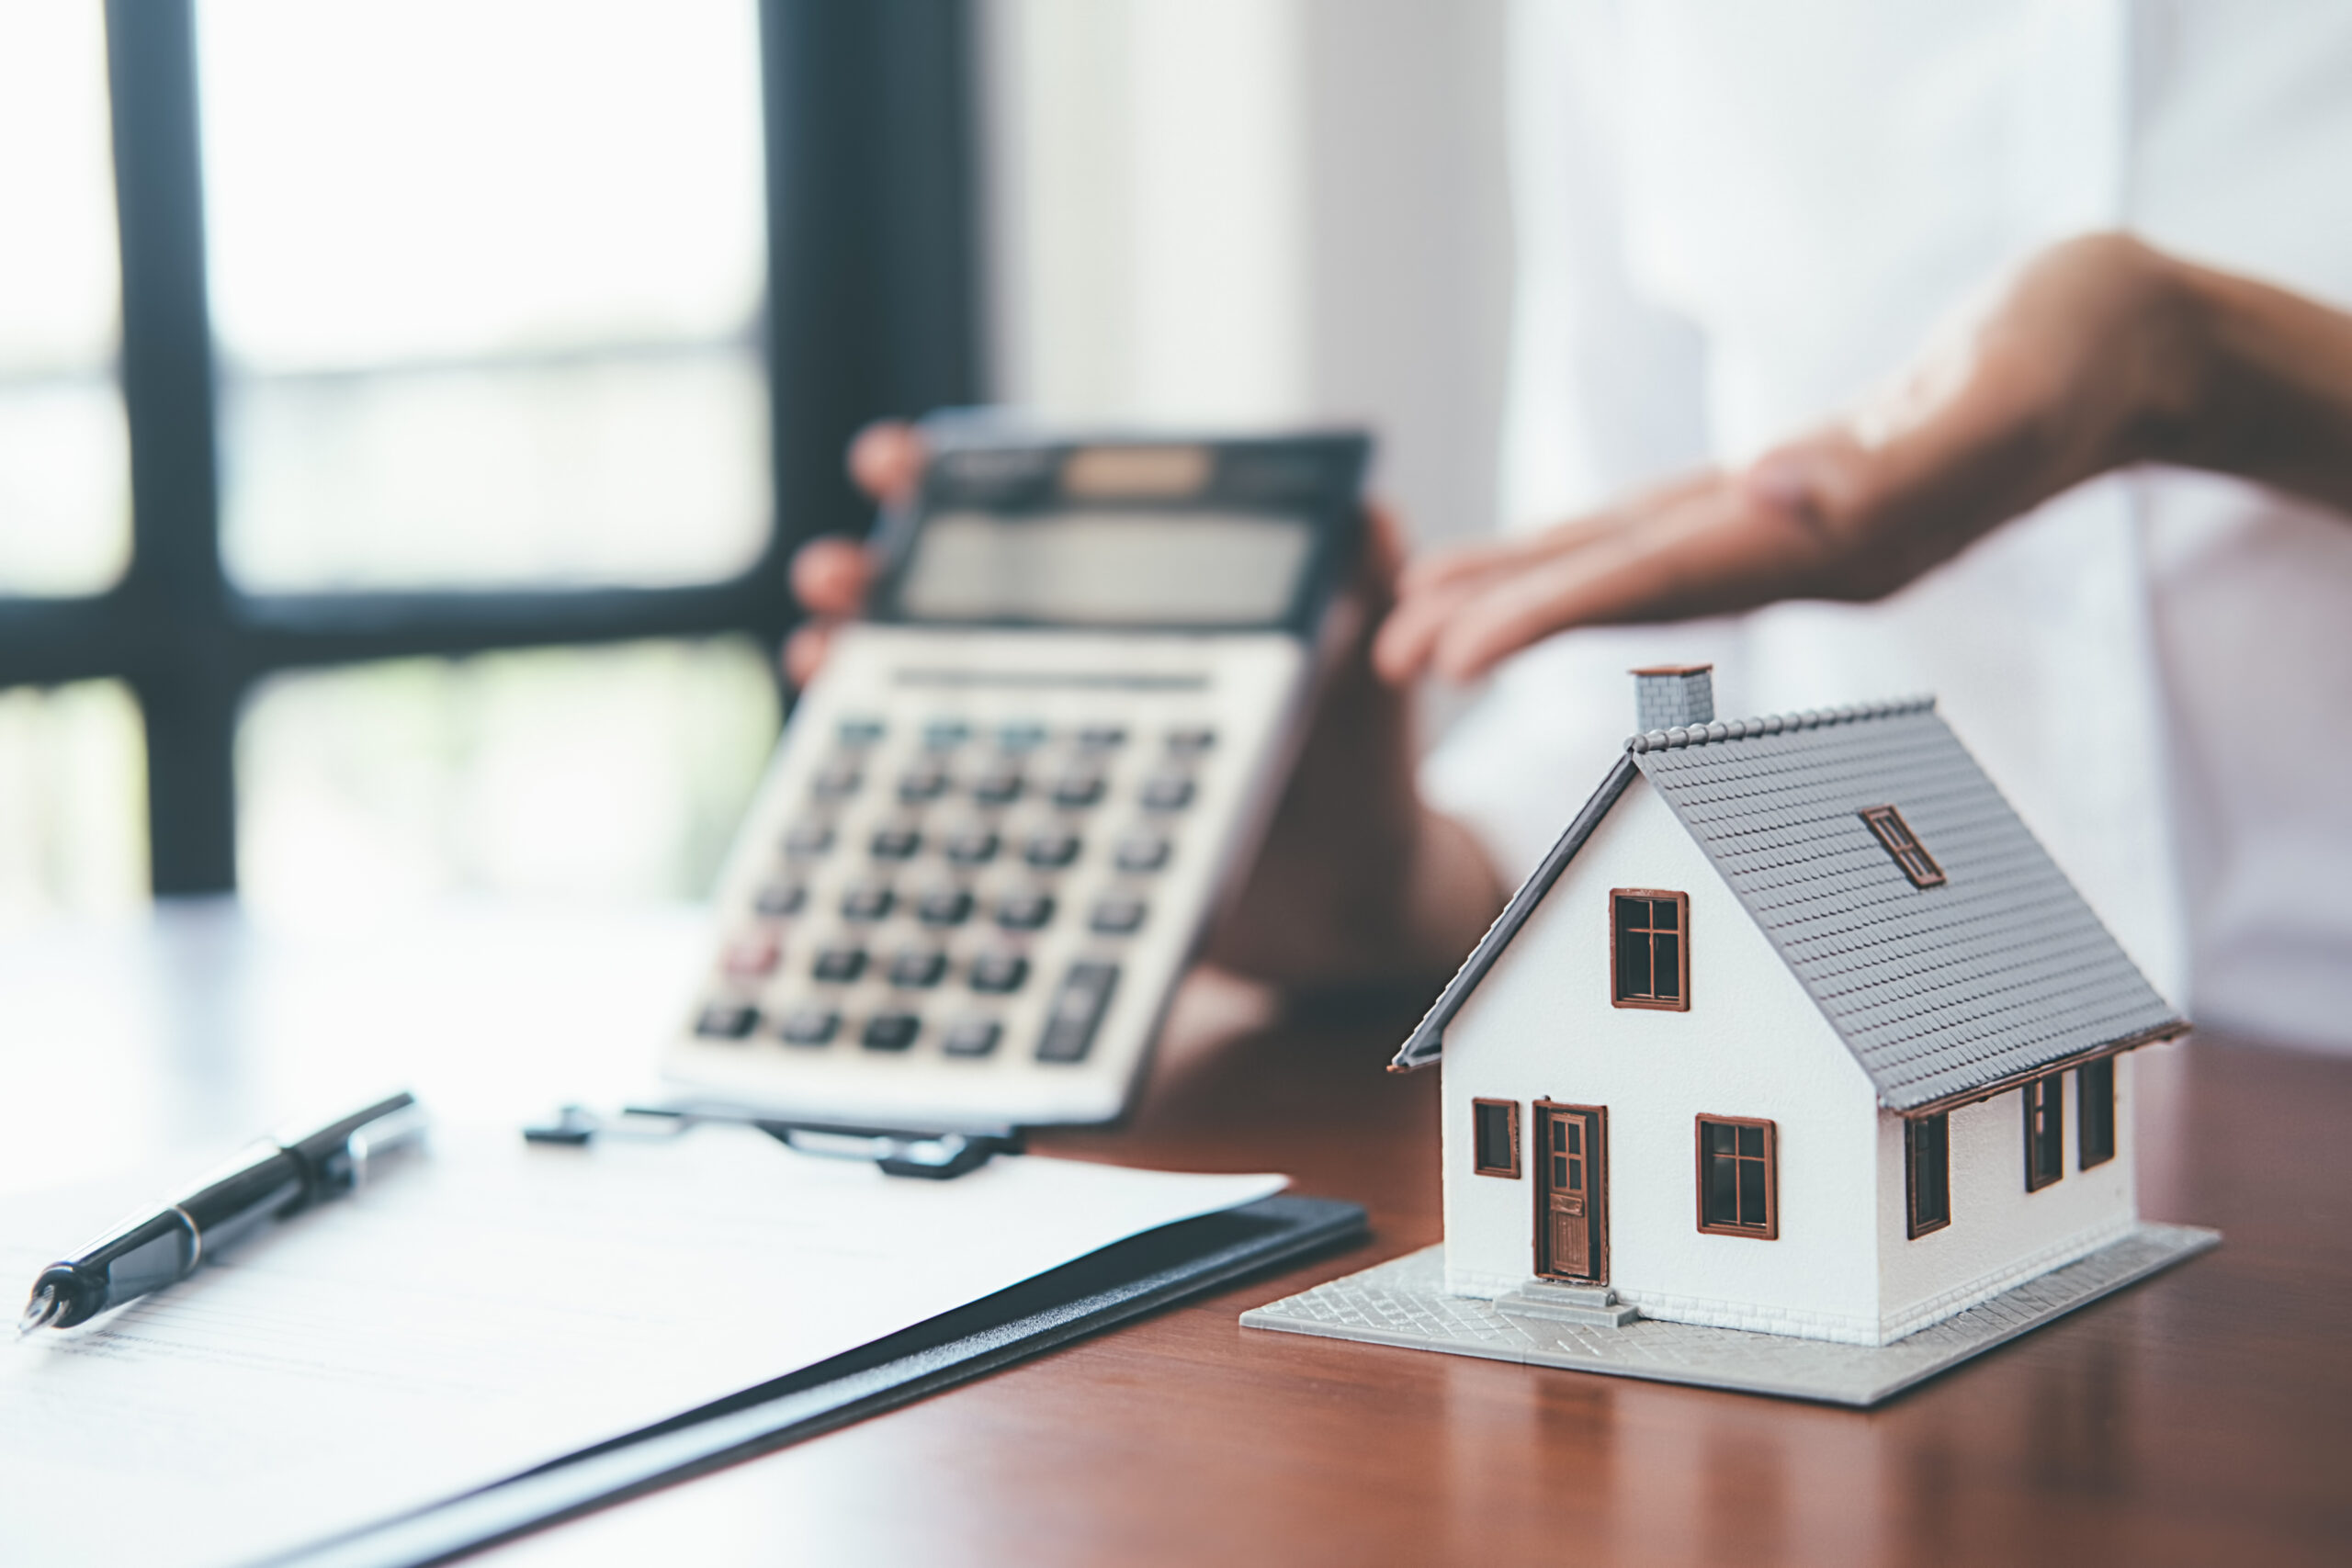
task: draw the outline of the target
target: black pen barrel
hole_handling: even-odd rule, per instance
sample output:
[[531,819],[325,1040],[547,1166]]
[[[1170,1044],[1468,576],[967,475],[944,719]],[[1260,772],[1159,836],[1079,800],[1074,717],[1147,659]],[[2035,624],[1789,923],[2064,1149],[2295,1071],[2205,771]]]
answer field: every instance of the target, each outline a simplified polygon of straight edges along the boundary
[[82,1249],[74,1258],[51,1265],[35,1282],[28,1325],[67,1327],[184,1278],[205,1260],[269,1222],[288,1216],[314,1201],[349,1190],[359,1181],[368,1148],[389,1149],[414,1140],[423,1122],[413,1097],[401,1092],[292,1141],[266,1141],[249,1148],[175,1202],[131,1218]]
[[273,1143],[256,1145],[171,1205],[138,1215],[100,1236],[71,1259],[50,1266],[35,1282],[34,1291],[53,1290],[62,1306],[53,1325],[64,1328],[187,1277],[207,1254],[226,1247],[258,1226],[301,1205],[308,1196],[303,1169],[298,1158]]
[[195,1223],[205,1252],[217,1251],[273,1219],[283,1217],[306,1204],[311,1196],[306,1171],[298,1157],[277,1145],[257,1145],[232,1166],[178,1201],[175,1206]]

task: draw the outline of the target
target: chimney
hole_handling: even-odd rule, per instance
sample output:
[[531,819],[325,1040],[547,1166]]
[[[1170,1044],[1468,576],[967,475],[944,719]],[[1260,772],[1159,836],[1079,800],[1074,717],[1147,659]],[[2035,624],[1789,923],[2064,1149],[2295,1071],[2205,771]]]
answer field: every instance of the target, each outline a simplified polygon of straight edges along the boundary
[[1710,664],[1659,666],[1635,669],[1638,731],[1643,733],[1706,725],[1715,718]]

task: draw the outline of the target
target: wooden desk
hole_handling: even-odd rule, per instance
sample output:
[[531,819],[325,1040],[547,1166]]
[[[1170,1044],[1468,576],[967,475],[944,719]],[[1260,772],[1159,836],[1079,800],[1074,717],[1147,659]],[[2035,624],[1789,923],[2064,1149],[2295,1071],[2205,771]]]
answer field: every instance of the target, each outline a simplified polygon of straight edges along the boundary
[[[1242,987],[1197,982],[1184,998],[1141,1114],[1127,1131],[1041,1139],[1052,1152],[1178,1168],[1289,1170],[1302,1190],[1365,1202],[1376,1230],[1372,1245],[1180,1308],[855,1427],[513,1544],[481,1560],[510,1568],[616,1562],[1219,1563],[1772,1562],[2339,1563],[2352,1559],[2352,1191],[2338,1168],[2352,1114],[2352,1063],[2207,1039],[2143,1056],[2140,1126],[2145,1213],[2222,1227],[2225,1246],[1867,1414],[1239,1329],[1241,1309],[1438,1238],[1433,1077],[1381,1071],[1412,1009],[1281,1022]],[[108,1023],[83,1066],[51,1066],[46,1086],[87,1145],[134,1080],[154,1138],[234,1137],[274,1089],[414,1062],[442,1094],[526,1094],[536,1074],[624,1066],[631,1027],[663,1016],[693,960],[692,925],[475,916],[457,934],[397,936],[379,950],[402,954],[392,1021],[336,1038],[337,992],[379,967],[336,932],[255,938],[222,913],[198,914],[161,931],[0,948],[0,1068],[23,1068],[28,1040],[71,1047],[59,964],[78,989],[119,966],[184,1010],[148,1028]],[[0,1181],[21,1186],[56,1133],[17,1100],[0,1106]],[[513,1021],[560,982],[569,999],[538,1008],[545,1029],[519,1038]],[[10,1028],[28,995],[49,998],[35,1031]],[[582,943],[631,961],[580,963]]]

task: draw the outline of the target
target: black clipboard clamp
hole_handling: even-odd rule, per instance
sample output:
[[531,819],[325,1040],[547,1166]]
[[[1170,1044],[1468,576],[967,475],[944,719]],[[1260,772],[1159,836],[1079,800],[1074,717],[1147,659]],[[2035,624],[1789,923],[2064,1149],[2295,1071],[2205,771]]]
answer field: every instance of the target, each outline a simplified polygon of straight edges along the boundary
[[672,1105],[626,1107],[610,1118],[580,1104],[566,1104],[551,1121],[525,1127],[524,1137],[534,1143],[583,1145],[599,1137],[634,1141],[667,1141],[709,1121],[747,1124],[766,1133],[797,1152],[820,1157],[870,1161],[888,1175],[934,1180],[951,1179],[980,1168],[996,1155],[1025,1153],[1024,1136],[1014,1127],[894,1129],[779,1118],[770,1112],[717,1103],[690,1102]]

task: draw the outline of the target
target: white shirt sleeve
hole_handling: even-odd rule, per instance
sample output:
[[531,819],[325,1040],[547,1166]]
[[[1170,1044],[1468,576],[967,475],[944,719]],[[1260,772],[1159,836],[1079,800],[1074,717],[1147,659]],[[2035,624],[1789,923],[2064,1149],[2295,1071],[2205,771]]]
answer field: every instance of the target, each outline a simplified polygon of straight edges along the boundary
[[1700,463],[1709,457],[1703,336],[1690,321],[1636,290],[1627,266],[1620,92],[1626,74],[1619,7],[1610,0],[1516,0],[1510,15],[1510,138],[1516,264],[1512,360],[1503,443],[1503,517],[1507,528],[1538,527]]
[[[1512,531],[1538,528],[1709,460],[1703,338],[1690,321],[1637,291],[1626,265],[1618,93],[1624,75],[1619,7],[1609,0],[1515,0],[1510,17],[1510,137],[1517,266],[1513,355],[1503,451],[1503,519]],[[1673,626],[1579,631],[1556,637],[1510,662],[1423,765],[1424,797],[1474,829],[1499,874],[1513,880],[1535,863],[1605,773],[1634,726],[1633,665],[1708,661],[1729,650],[1727,622]],[[1737,713],[1739,694],[1718,683],[1719,710]]]

